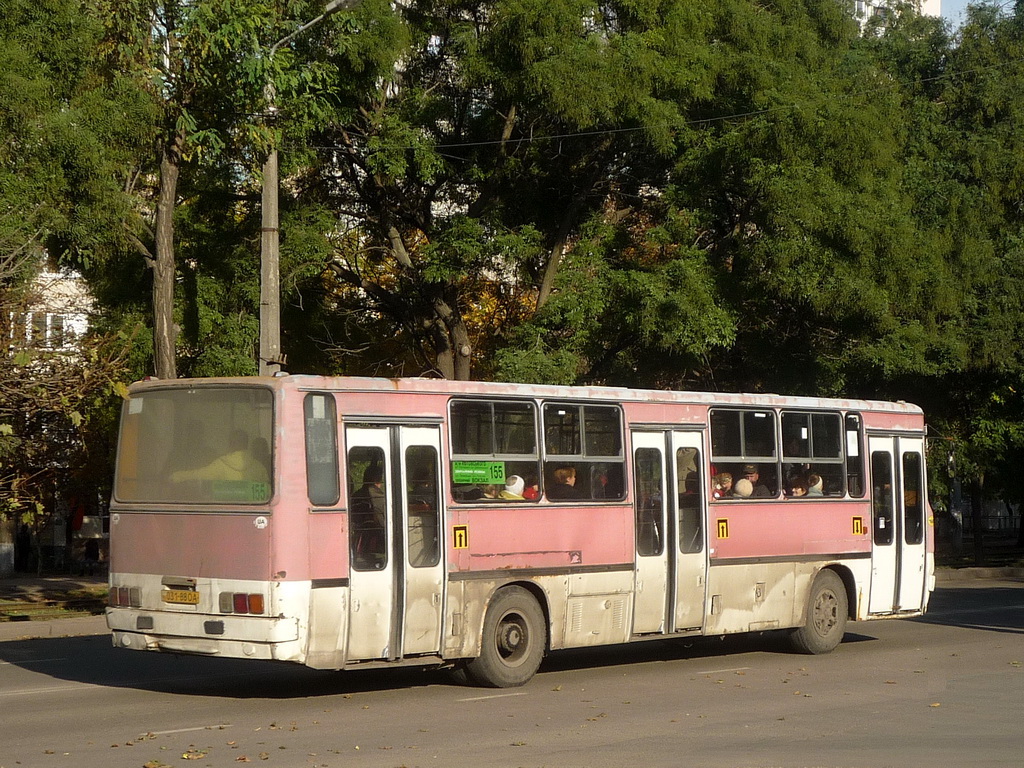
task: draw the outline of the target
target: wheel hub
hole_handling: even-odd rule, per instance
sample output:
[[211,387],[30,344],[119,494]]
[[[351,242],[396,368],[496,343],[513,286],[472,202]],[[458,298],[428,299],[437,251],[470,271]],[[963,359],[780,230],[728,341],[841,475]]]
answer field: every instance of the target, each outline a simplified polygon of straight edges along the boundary
[[816,628],[820,634],[826,635],[837,623],[838,602],[835,595],[829,592],[821,594],[815,605],[814,616],[814,623]]
[[522,645],[524,638],[524,634],[522,629],[516,622],[507,622],[502,627],[498,641],[499,647],[503,653],[512,654]]

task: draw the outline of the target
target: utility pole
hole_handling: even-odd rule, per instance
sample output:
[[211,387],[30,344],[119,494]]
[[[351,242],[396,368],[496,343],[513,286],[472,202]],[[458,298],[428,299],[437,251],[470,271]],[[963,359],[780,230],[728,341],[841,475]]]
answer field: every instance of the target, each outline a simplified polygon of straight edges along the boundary
[[[284,359],[281,352],[280,309],[279,171],[278,150],[273,140],[263,167],[260,292],[259,376],[272,375],[280,371]],[[320,15],[299,27],[275,43],[268,51],[268,62],[272,62],[278,49],[332,14],[356,6],[360,0],[329,0]],[[263,89],[271,119],[276,113],[276,93],[273,82],[269,78]]]

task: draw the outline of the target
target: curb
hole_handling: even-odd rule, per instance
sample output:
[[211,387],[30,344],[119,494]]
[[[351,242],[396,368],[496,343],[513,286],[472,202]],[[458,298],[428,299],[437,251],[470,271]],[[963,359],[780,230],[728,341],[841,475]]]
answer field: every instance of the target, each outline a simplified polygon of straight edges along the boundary
[[109,635],[110,631],[107,626],[106,615],[100,615],[46,620],[5,622],[0,623],[0,643],[6,642],[54,638],[100,635]]
[[975,567],[953,568],[937,568],[935,572],[936,582],[942,582],[965,580],[1013,578],[1024,578],[1024,567]]

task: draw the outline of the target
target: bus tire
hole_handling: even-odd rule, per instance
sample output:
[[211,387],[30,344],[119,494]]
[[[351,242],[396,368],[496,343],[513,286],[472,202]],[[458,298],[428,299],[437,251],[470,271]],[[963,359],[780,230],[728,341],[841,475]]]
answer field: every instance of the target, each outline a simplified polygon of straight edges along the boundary
[[531,679],[539,667],[546,649],[547,628],[543,612],[534,596],[522,587],[512,586],[499,590],[488,607],[484,622],[480,655],[466,664],[466,672],[473,681],[481,686],[501,688],[521,686]]
[[793,632],[790,637],[791,643],[796,651],[807,654],[821,654],[830,652],[840,644],[844,635],[848,614],[848,600],[845,586],[840,578],[834,571],[825,569],[819,572],[813,582],[809,596],[805,624]]

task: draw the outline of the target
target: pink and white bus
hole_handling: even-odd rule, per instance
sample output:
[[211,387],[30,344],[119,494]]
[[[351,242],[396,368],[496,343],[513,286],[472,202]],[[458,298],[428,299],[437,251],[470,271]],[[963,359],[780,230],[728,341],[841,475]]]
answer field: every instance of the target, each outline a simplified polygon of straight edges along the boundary
[[842,640],[847,621],[920,615],[933,588],[933,524],[925,490],[925,424],[921,409],[907,403],[409,379],[290,376],[136,382],[124,404],[112,503],[109,628],[118,647],[189,654],[292,661],[325,670],[409,665],[461,667],[478,684],[503,687],[525,684],[549,650],[675,637],[788,629],[798,650],[828,653]]

